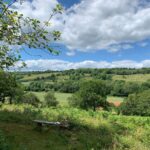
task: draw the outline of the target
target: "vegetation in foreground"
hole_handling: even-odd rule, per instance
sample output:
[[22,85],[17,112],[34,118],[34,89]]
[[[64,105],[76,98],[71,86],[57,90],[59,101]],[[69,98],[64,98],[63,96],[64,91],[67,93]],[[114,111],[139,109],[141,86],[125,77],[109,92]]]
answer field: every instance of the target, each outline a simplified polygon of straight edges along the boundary
[[[70,150],[76,149],[99,150],[122,150],[126,149],[139,150],[149,150],[150,144],[150,117],[142,117],[122,116],[114,115],[108,112],[103,111],[99,111],[95,112],[91,110],[87,111],[75,108],[66,108],[62,107],[56,108],[45,108],[41,109],[28,105],[3,105],[0,110],[0,127],[1,131],[0,138],[0,146],[8,150],[17,150],[24,149],[31,150],[35,149],[42,150],[47,150],[52,148],[54,150]],[[70,130],[63,130],[55,127],[45,128],[41,131],[36,130],[35,126],[32,121],[35,119],[43,119],[51,121],[57,121],[68,120],[71,126]]]
[[[19,150],[25,149],[30,150],[34,149],[43,150],[53,149],[60,150],[84,149],[91,150],[123,150],[127,149],[136,150],[148,150],[150,146],[150,130],[149,103],[150,91],[149,93],[150,84],[149,80],[147,81],[137,83],[119,80],[114,80],[107,74],[99,74],[95,75],[86,73],[77,79],[78,75],[68,74],[65,71],[58,74],[53,72],[49,76],[32,79],[31,84],[25,84],[25,87],[21,86],[22,78],[18,79],[18,75],[1,72],[0,80],[1,84],[0,89],[1,93],[0,98],[1,102],[0,115],[0,148],[3,150]],[[35,125],[32,121],[36,119],[51,121],[68,121],[71,126],[68,130],[63,130],[56,127],[44,127],[41,131],[37,130]],[[108,102],[120,103],[123,102],[123,104],[117,108],[109,103]],[[23,73],[23,77],[28,75],[32,77],[34,74],[29,75],[29,73]],[[129,115],[124,117],[122,114]],[[6,84],[9,83],[9,88]],[[142,116],[148,116],[146,117],[140,117]]]

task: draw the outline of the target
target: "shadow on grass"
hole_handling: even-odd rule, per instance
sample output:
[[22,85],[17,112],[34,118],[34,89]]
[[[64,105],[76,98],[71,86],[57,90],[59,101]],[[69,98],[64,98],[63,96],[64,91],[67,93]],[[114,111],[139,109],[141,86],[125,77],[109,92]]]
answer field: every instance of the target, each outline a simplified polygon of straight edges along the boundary
[[72,128],[65,130],[54,127],[45,128],[40,132],[36,130],[35,131],[35,126],[32,121],[32,120],[37,119],[40,117],[40,119],[45,119],[40,115],[38,114],[41,113],[37,111],[31,113],[31,111],[27,110],[23,112],[16,111],[12,111],[10,112],[7,110],[2,110],[4,111],[0,111],[0,130],[3,130],[7,137],[10,145],[11,145],[11,150],[36,150],[34,149],[43,150],[50,150],[48,149],[57,150],[116,150],[117,146],[118,146],[117,137],[119,135],[124,134],[125,128],[117,124],[111,125],[109,123],[101,124],[97,127],[96,128],[86,125],[84,125],[78,122],[78,120],[68,120]]

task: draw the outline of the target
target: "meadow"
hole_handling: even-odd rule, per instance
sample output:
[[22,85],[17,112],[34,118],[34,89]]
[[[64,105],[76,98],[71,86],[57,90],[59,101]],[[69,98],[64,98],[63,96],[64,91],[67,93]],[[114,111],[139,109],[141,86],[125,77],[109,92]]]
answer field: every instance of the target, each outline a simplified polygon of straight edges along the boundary
[[150,80],[150,74],[136,74],[132,75],[115,75],[113,76],[113,80],[123,80],[129,82],[147,82],[145,81]]
[[[69,98],[73,95],[70,93],[64,93],[56,92],[54,93],[56,98],[59,103],[60,106],[68,106],[68,98]],[[123,102],[124,98],[122,97],[111,96],[107,96],[107,101],[116,105],[117,106],[121,104]],[[44,98],[46,94],[46,92],[31,92],[33,93],[42,101],[44,101]]]
[[[7,138],[7,142],[8,148],[12,150],[32,150],[36,149],[41,150],[47,150],[51,149],[56,150],[81,150],[79,149],[88,150],[123,150],[127,149],[138,150],[149,150],[150,144],[150,117],[136,117],[128,116],[130,117],[120,115],[120,116],[112,114],[108,112],[102,111],[92,112],[94,111],[85,111],[80,109],[74,108],[66,108],[62,107],[56,108],[45,108],[41,109],[37,108],[27,105],[3,105],[0,110],[0,128],[5,135],[5,138]],[[53,127],[45,128],[41,131],[36,130],[36,125],[31,121],[35,119],[43,119],[51,121],[59,121],[67,119],[71,126],[70,130],[66,130]]]
[[[68,98],[72,96],[72,94],[70,93],[64,93],[56,92],[54,93],[57,100],[61,106],[67,106],[68,104]],[[33,93],[42,101],[44,101],[44,98],[46,94],[46,92],[31,92]]]

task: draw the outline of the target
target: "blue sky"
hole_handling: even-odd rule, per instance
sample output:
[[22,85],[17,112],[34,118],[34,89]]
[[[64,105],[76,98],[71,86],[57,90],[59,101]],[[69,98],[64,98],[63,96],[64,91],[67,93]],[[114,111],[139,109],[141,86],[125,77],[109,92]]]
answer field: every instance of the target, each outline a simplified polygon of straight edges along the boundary
[[99,51],[95,52],[87,52],[89,53],[83,52],[78,52],[73,56],[67,56],[66,53],[68,50],[69,49],[65,47],[67,46],[61,45],[57,48],[56,49],[60,50],[60,54],[57,56],[50,54],[47,52],[37,49],[28,49],[28,48],[25,50],[29,52],[22,52],[22,56],[23,60],[34,59],[58,59],[75,62],[87,60],[101,61],[107,61],[112,62],[110,61],[128,60],[141,61],[146,59],[146,60],[150,59],[150,47],[149,45],[142,47],[137,44],[139,43],[135,43],[132,48],[121,51],[121,50],[117,52],[111,52],[104,50]]
[[60,4],[64,5],[63,6],[68,8],[75,4],[77,4],[82,0],[58,0]]
[[[76,66],[81,67],[97,67],[94,63],[99,63],[103,66],[98,66],[98,68],[109,67],[131,67],[129,66],[138,68],[141,67],[150,67],[150,29],[148,25],[150,21],[150,3],[146,0],[141,1],[137,0],[129,1],[131,0],[126,0],[123,2],[116,0],[113,1],[109,0],[103,1],[105,0],[52,0],[46,0],[41,3],[40,0],[32,0],[37,2],[32,4],[27,0],[22,8],[18,10],[25,14],[31,14],[35,17],[38,11],[40,15],[37,14],[37,19],[42,19],[47,17],[43,11],[48,10],[47,5],[53,6],[58,3],[62,4],[65,9],[64,13],[61,20],[54,19],[54,25],[56,22],[56,26],[62,33],[62,39],[58,45],[57,49],[61,51],[60,56],[55,56],[41,50],[30,49],[26,48],[27,53],[23,51],[22,53],[22,59],[28,62],[30,60],[41,61],[42,59],[42,63],[49,61],[53,60],[59,62],[59,60],[65,62],[70,63],[74,68],[78,68]],[[26,6],[35,5],[35,9],[40,2],[43,8],[31,10]],[[31,65],[30,69],[32,70],[32,67],[39,69],[38,67],[30,64]],[[111,65],[104,65],[100,63],[104,62]],[[66,24],[64,26],[62,22],[65,20]],[[48,67],[44,69],[52,69]],[[89,61],[92,62],[89,66]],[[88,61],[87,65],[82,65],[87,63]],[[117,63],[117,65],[113,65]]]

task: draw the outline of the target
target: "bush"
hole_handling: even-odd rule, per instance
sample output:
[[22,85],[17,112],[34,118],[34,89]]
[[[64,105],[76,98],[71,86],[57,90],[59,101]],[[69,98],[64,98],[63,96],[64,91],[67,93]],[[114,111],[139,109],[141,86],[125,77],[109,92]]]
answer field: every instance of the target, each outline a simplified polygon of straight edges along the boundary
[[48,92],[45,97],[44,106],[49,107],[53,106],[56,107],[57,106],[59,102],[57,101],[55,96],[53,92]]
[[128,96],[127,100],[120,106],[120,111],[123,113],[121,114],[128,115],[135,115],[146,116],[150,116],[150,90],[146,90],[146,91],[136,94],[132,94]]
[[70,97],[68,98],[68,102],[70,106],[75,107],[76,107],[80,106],[81,100],[81,99],[78,94],[79,93],[76,93],[74,94]]
[[23,95],[20,102],[22,103],[29,104],[30,104],[36,107],[39,105],[40,101],[35,94],[31,93],[26,93],[28,94]]

